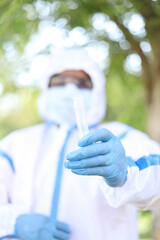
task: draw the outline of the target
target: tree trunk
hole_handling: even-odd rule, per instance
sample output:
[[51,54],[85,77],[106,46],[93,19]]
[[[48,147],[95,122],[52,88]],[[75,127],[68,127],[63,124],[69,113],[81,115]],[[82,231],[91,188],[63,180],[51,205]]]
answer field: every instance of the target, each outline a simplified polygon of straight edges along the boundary
[[152,91],[150,99],[148,106],[148,115],[147,130],[150,137],[155,140],[159,143],[160,143],[160,75],[159,77],[159,81],[155,81],[154,87],[153,85],[152,87]]
[[154,211],[152,212],[153,216],[153,239],[156,240],[160,240],[160,210],[155,211],[157,210]]
[[[149,136],[153,139],[160,143],[160,68],[158,67],[154,73],[154,80],[152,84],[152,90],[150,93],[150,97],[148,107],[148,119],[147,128]],[[160,210],[157,210],[152,212],[153,214],[153,239],[156,240],[160,240]]]

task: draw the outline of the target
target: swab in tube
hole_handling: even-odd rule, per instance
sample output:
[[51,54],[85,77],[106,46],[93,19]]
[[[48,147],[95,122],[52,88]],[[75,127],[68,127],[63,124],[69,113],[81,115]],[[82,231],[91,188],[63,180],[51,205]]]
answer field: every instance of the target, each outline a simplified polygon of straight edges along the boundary
[[75,114],[78,130],[79,138],[81,138],[89,132],[87,121],[85,107],[85,105],[83,97],[81,94],[78,94],[73,96],[73,102]]

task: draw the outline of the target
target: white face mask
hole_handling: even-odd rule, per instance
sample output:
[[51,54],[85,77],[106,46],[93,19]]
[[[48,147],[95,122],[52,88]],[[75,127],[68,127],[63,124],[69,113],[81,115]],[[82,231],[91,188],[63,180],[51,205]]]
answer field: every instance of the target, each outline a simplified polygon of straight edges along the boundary
[[58,86],[50,88],[49,87],[46,91],[42,92],[38,100],[38,104],[39,112],[42,118],[46,120],[52,121],[60,124],[65,123],[72,125],[76,124],[76,122],[73,103],[73,96],[77,94],[81,94],[83,96],[85,104],[86,110],[86,112],[90,109],[91,105],[92,91],[89,89],[81,89],[77,88],[74,84],[71,83],[64,86]]

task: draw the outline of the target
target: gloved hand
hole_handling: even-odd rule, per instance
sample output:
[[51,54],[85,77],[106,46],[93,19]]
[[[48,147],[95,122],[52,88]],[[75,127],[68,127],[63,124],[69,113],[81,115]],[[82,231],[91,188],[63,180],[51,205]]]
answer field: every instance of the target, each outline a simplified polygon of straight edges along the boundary
[[98,130],[91,132],[79,140],[78,144],[81,148],[69,153],[66,157],[68,161],[65,162],[65,167],[69,169],[74,173],[81,175],[96,175],[103,176],[108,185],[112,187],[115,187],[123,185],[126,179],[127,173],[127,161],[124,148],[118,138],[112,134],[109,130],[103,128]]
[[51,218],[42,214],[25,214],[19,216],[16,221],[15,228],[15,235],[22,240],[66,240],[70,239],[70,234],[71,232],[68,225],[64,223],[57,221],[52,220]]

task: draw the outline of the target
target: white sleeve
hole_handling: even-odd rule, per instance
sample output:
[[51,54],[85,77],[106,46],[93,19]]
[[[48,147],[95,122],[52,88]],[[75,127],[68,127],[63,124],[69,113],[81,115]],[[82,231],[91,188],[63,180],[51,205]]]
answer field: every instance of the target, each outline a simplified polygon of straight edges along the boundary
[[15,233],[14,232],[14,227],[16,219],[20,214],[24,213],[24,208],[23,206],[12,203],[10,198],[12,190],[12,184],[14,181],[15,174],[16,174],[12,160],[8,153],[5,152],[5,147],[7,152],[7,146],[9,142],[7,138],[3,141],[5,142],[1,141],[0,146],[0,236],[2,236]]
[[126,152],[126,156],[128,156],[128,170],[127,179],[124,185],[120,187],[114,187],[116,188],[109,187],[103,179],[101,181],[101,186],[107,200],[109,204],[113,207],[119,207],[126,204],[132,204],[137,207],[143,210],[152,210],[160,207],[160,146],[146,135],[136,130],[131,130],[125,137],[122,141]]
[[143,170],[139,170],[139,168],[135,166],[136,167],[128,167],[128,169],[127,180],[123,186],[114,188],[108,186],[104,180],[102,180],[102,189],[104,193],[109,204],[113,207],[118,207],[122,206],[126,204],[132,204],[139,208],[143,210],[152,210],[159,207],[160,209],[160,166],[152,166],[147,168]]

